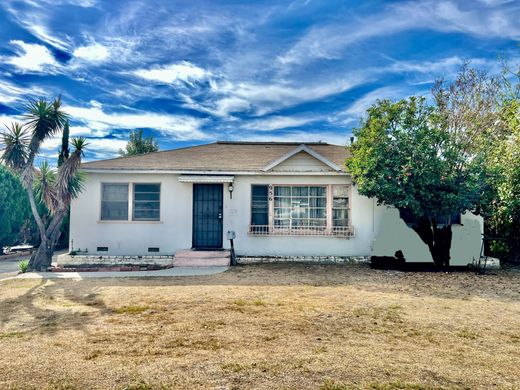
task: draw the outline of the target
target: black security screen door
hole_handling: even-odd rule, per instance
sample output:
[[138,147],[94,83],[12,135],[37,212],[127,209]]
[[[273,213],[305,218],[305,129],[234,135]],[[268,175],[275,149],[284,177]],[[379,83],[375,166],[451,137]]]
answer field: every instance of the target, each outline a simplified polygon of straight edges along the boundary
[[222,223],[223,201],[223,184],[193,184],[193,247],[202,249],[221,248],[223,243],[223,227]]

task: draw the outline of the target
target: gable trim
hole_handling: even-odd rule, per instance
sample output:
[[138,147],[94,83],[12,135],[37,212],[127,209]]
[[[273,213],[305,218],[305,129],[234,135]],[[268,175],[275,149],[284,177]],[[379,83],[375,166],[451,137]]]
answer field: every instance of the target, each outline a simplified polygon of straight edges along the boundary
[[304,144],[301,145],[294,149],[288,153],[273,161],[263,168],[262,169],[263,172],[267,172],[288,159],[301,152],[304,152],[315,158],[326,165],[333,169],[333,170],[338,172],[342,171],[342,168],[336,164],[315,151]]

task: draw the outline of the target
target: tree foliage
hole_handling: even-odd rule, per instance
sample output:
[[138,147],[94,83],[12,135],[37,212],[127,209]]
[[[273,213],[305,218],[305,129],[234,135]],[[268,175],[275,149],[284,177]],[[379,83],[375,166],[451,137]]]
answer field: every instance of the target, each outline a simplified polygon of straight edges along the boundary
[[[71,199],[77,195],[81,189],[81,177],[78,172],[86,142],[83,138],[74,139],[70,142],[74,149],[67,158],[63,153],[63,163],[54,171],[45,162],[38,170],[34,166],[35,160],[42,143],[48,138],[62,131],[67,126],[68,116],[61,110],[61,101],[58,97],[52,103],[42,99],[30,102],[26,105],[25,124],[14,124],[0,135],[4,151],[2,158],[3,162],[10,168],[21,175],[22,184],[26,191],[30,206],[40,234],[40,246],[30,259],[30,269],[46,269],[51,263],[55,245],[60,235],[60,228],[67,213],[70,205]],[[38,199],[44,204],[49,216],[43,215],[38,207]]]
[[489,186],[492,190],[483,208],[486,219],[485,230],[490,236],[500,238],[500,240],[491,241],[491,253],[500,257],[520,261],[520,69],[513,73],[505,67],[501,78],[502,86],[499,96],[500,108],[500,118],[504,133],[502,137],[494,142],[487,159],[488,174],[487,178]]
[[134,130],[130,132],[129,140],[126,146],[125,150],[120,149],[118,153],[122,156],[130,156],[144,154],[159,151],[158,143],[153,136],[143,137],[143,130]]
[[24,226],[27,225],[31,218],[31,211],[28,199],[19,179],[1,164],[0,166],[0,249],[5,246],[10,246],[23,241],[25,237],[23,236]]
[[387,100],[379,101],[367,110],[368,116],[354,133],[358,140],[351,146],[352,158],[346,162],[347,168],[357,183],[359,192],[364,195],[377,198],[379,204],[394,206],[416,220],[413,227],[428,246],[435,262],[441,265],[449,265],[451,240],[451,215],[469,210],[477,210],[481,206],[488,187],[486,163],[488,155],[487,141],[501,139],[504,133],[500,120],[500,110],[496,100],[499,85],[494,78],[489,78],[485,74],[465,66],[453,83],[439,81],[432,90],[432,105],[424,97],[413,97],[396,102]]

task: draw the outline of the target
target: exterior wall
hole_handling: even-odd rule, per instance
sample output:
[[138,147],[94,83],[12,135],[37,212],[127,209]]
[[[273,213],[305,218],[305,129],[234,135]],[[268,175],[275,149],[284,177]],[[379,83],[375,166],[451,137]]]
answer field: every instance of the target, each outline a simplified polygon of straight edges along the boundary
[[249,236],[248,231],[251,215],[251,185],[256,184],[295,185],[293,184],[312,185],[339,184],[351,184],[350,177],[337,175],[331,176],[267,176],[241,176],[235,178],[233,197],[232,201],[226,193],[225,200],[224,229],[236,231],[235,247],[236,253],[241,256],[362,256],[370,254],[370,248],[373,237],[373,222],[372,213],[373,203],[370,199],[360,196],[354,188],[351,194],[351,212],[352,224],[355,230],[355,236],[351,238],[319,236]]
[[[372,255],[377,256],[393,256],[397,250],[401,250],[405,258],[408,262],[431,262],[433,261],[427,245],[423,242],[415,231],[408,227],[404,221],[400,218],[398,210],[394,208],[379,208],[379,216],[375,219],[377,220],[376,233],[373,244]],[[483,225],[483,218],[468,212],[461,216],[461,225],[452,225],[452,240],[450,265],[457,266],[464,266],[480,258],[480,246],[482,241]]]
[[[73,200],[71,207],[71,216],[70,239],[73,243],[73,250],[88,250],[88,253],[96,253],[102,255],[148,255],[148,247],[160,247],[160,252],[154,255],[164,255],[173,254],[177,250],[191,247],[191,240],[192,212],[191,203],[192,197],[191,184],[178,182],[178,176],[165,174],[106,174],[88,173],[85,189],[77,199]],[[111,183],[126,183],[130,182],[145,183],[161,183],[161,221],[100,221],[101,199],[101,186],[102,182]],[[96,247],[105,246],[109,248],[108,252],[96,252]]]
[[[126,255],[150,255],[147,251],[148,247],[160,247],[160,252],[152,255],[172,255],[179,250],[192,248],[192,183],[179,183],[177,174],[89,173],[84,192],[72,202],[70,239],[74,250],[88,250],[88,254],[117,256]],[[400,248],[409,261],[432,261],[426,246],[414,231],[407,227],[399,217],[396,210],[376,205],[375,200],[360,196],[354,185],[351,192],[351,221],[356,233],[352,238],[320,236],[252,236],[248,234],[251,215],[251,184],[300,184],[304,185],[351,184],[349,177],[344,175],[289,175],[281,176],[268,174],[264,175],[235,176],[232,199],[227,189],[228,185],[224,184],[223,221],[224,248],[229,248],[226,231],[236,231],[235,250],[238,256],[259,258],[272,256],[319,257],[330,256],[340,258],[376,255],[392,255]],[[161,183],[161,220],[157,222],[135,221],[100,221],[101,198],[101,185],[103,183]],[[474,257],[478,258],[483,227],[481,218],[466,213],[462,220],[463,226],[453,226],[452,265],[466,265]],[[96,247],[109,247],[109,252],[96,252]]]
[[[178,250],[190,248],[192,244],[192,183],[179,183],[177,174],[88,173],[85,189],[79,197],[72,202],[71,211],[71,226],[70,237],[74,250],[88,250],[88,254],[111,255],[148,255],[147,247],[160,247],[159,255],[173,254]],[[356,231],[354,238],[327,237],[257,237],[248,235],[251,213],[251,184],[348,184],[351,180],[346,176],[277,176],[271,175],[259,176],[235,176],[232,200],[224,183],[224,198],[223,221],[224,247],[229,249],[229,242],[226,238],[226,231],[231,230],[236,231],[235,248],[237,254],[247,256],[365,256],[370,254],[370,248],[373,237],[374,222],[372,213],[374,206],[372,200],[358,195],[354,188],[352,192],[352,223]],[[161,183],[161,220],[157,222],[137,221],[100,221],[101,195],[101,186],[102,182],[111,183]],[[96,252],[96,247],[109,247],[109,252]]]

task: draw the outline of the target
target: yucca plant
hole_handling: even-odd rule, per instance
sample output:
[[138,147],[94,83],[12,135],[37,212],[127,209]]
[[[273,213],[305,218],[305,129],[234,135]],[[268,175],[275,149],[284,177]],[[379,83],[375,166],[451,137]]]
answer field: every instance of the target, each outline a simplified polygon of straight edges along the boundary
[[[47,139],[68,127],[68,116],[61,108],[61,99],[57,98],[52,103],[42,99],[29,102],[26,106],[25,124],[14,123],[4,131],[0,133],[0,140],[3,152],[1,160],[11,169],[21,174],[23,185],[27,192],[32,211],[40,234],[41,244],[31,257],[29,263],[29,269],[46,270],[51,264],[55,245],[60,235],[60,227],[69,209],[71,200],[81,192],[84,177],[79,170],[83,153],[87,143],[84,138],[71,139],[70,143],[74,149],[72,153],[68,154],[68,131],[66,131],[67,137],[62,141],[66,144],[67,153],[60,153],[60,163],[57,169],[51,168],[47,162],[43,162],[38,168],[34,167],[36,157],[43,142]],[[50,214],[50,218],[42,218],[37,206],[37,201],[45,205]]]

